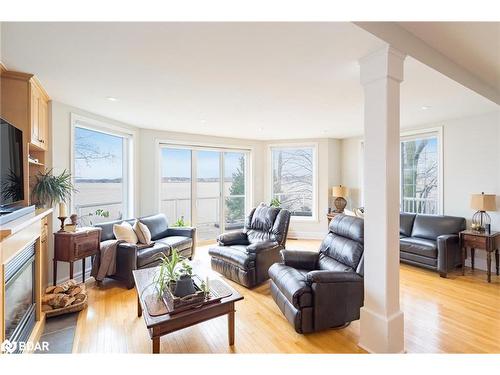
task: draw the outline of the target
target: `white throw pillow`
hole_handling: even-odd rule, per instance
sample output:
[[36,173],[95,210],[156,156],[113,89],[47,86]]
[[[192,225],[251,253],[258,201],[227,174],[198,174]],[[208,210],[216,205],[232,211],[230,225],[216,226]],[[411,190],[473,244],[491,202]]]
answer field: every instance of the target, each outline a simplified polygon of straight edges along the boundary
[[129,223],[124,221],[120,224],[114,224],[113,227],[113,233],[117,240],[123,240],[128,243],[135,244],[137,244],[138,240],[137,236],[132,227]]
[[133,226],[133,230],[134,230],[137,236],[139,243],[144,244],[150,245],[152,243],[151,238],[151,233],[148,227],[143,223],[138,220],[137,219]]

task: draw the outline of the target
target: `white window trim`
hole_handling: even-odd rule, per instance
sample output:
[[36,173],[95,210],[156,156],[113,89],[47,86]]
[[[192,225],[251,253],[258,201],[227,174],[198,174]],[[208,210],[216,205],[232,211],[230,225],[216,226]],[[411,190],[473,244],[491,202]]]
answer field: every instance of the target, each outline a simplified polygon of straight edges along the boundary
[[[400,152],[399,156],[401,159],[401,142],[405,140],[417,139],[427,136],[436,136],[438,143],[437,149],[438,155],[438,210],[437,214],[441,216],[444,212],[444,171],[443,173],[444,166],[443,143],[443,126],[438,126],[438,127],[415,129],[401,132],[400,137]],[[400,206],[402,201],[401,194],[401,182],[402,174],[400,169],[400,181],[399,185],[400,197]]]
[[[252,160],[254,147],[237,146],[233,145],[195,142],[161,139],[155,139],[156,154],[154,163],[155,175],[155,190],[154,194],[158,213],[161,209],[161,148],[166,147],[181,149],[213,151],[228,152],[239,152],[246,154],[245,172],[246,176],[245,181],[245,216],[249,213],[253,206],[253,165]],[[191,205],[191,224],[196,225],[197,212],[195,203]],[[193,156],[191,164],[191,179],[194,180],[196,172],[196,156]],[[191,201],[195,195],[195,184],[191,183]],[[220,209],[222,228],[224,228],[224,212]],[[223,163],[223,155],[220,159],[220,163]],[[224,180],[221,175],[221,182]],[[221,197],[223,192],[221,189]]]
[[[123,162],[123,171],[124,179],[123,184],[125,188],[124,197],[126,200],[126,207],[125,218],[134,217],[135,213],[134,174],[135,173],[134,166],[134,142],[136,134],[134,130],[87,117],[74,113],[70,113],[70,121],[71,125],[70,138],[70,167],[72,184],[74,184],[75,166],[74,148],[75,146],[75,128],[79,127],[107,134],[126,138],[124,153],[127,157]],[[71,211],[75,212],[74,201],[74,192],[71,193],[70,202]]]
[[[438,158],[439,162],[438,169],[438,214],[441,215],[444,213],[444,148],[443,125],[435,127],[418,129],[407,130],[400,133],[400,148],[401,146],[401,141],[405,138],[415,137],[416,138],[427,134],[431,135],[432,134],[437,136],[438,140]],[[359,145],[359,154],[360,152],[359,164],[360,176],[359,174],[360,188],[360,204],[364,207],[364,139],[361,139]],[[401,195],[401,171],[400,170],[399,194]],[[401,196],[399,198],[399,203],[401,206]],[[401,158],[401,151],[400,149],[399,157]]]
[[319,202],[318,165],[318,156],[319,142],[298,142],[296,143],[292,142],[288,143],[276,143],[268,145],[267,156],[267,164],[268,166],[267,175],[269,179],[267,196],[270,203],[273,195],[273,176],[272,153],[273,149],[282,148],[302,148],[311,147],[313,150],[313,186],[312,190],[313,194],[313,200],[312,205],[313,211],[311,217],[297,216],[291,216],[291,221],[298,222],[312,222],[316,223],[319,222],[318,215],[319,208],[318,206]]

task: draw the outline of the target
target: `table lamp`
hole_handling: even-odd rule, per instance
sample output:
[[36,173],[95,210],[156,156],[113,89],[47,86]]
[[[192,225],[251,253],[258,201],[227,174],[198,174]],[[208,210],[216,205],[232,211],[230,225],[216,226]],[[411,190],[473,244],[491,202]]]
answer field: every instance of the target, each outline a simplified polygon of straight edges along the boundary
[[472,218],[472,229],[480,231],[484,231],[486,225],[491,223],[490,217],[486,211],[496,211],[496,196],[491,194],[486,194],[485,195],[483,191],[481,194],[471,194],[471,208],[477,210],[474,214]]
[[346,206],[347,202],[345,198],[346,198],[348,194],[348,190],[345,186],[339,185],[337,186],[333,186],[332,189],[332,196],[335,197],[334,204],[335,208],[334,212],[337,213],[342,213],[344,210]]

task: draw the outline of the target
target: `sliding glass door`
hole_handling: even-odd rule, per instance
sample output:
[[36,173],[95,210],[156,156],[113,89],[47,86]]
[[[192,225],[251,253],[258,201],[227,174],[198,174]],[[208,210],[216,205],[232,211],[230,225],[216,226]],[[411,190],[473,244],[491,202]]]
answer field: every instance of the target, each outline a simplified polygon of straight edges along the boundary
[[247,163],[248,151],[240,151],[212,149],[197,147],[161,145],[161,154],[160,210],[166,214],[171,225],[182,219],[186,225],[192,225],[197,227],[197,237],[199,241],[214,240],[222,232],[234,230],[243,228],[247,202],[248,167]]
[[160,193],[160,211],[166,214],[169,224],[174,225],[183,221],[187,226],[191,221],[191,205],[192,167],[192,151],[188,149],[161,148],[161,170]]
[[197,236],[199,240],[205,240],[214,239],[221,233],[220,212],[221,188],[221,174],[220,169],[221,153],[218,151],[211,151],[202,150],[195,151],[196,159],[196,173],[197,177],[196,182],[196,218]]
[[224,222],[226,231],[242,229],[244,225],[245,215],[246,189],[246,160],[245,153],[239,152],[224,152],[224,163],[223,167],[224,171]]

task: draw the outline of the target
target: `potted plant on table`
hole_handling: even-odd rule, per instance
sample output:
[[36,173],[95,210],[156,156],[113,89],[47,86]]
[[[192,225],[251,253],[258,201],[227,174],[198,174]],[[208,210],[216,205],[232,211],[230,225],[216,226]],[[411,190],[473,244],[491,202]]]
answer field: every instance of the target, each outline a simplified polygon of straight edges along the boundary
[[71,181],[71,174],[65,169],[60,175],[53,175],[53,169],[42,171],[35,176],[35,181],[32,190],[32,195],[37,207],[53,207],[55,203],[64,202],[68,201],[72,192],[77,191]]
[[161,255],[162,259],[161,260],[160,267],[159,271],[154,280],[158,298],[161,298],[168,287],[172,292],[174,289],[179,276],[177,268],[182,259],[175,247],[172,251],[170,258],[164,254]]
[[192,275],[192,267],[188,263],[184,261],[181,266],[180,275],[176,283],[176,286],[174,291],[174,295],[178,297],[183,297],[192,294],[196,292],[193,282]]

